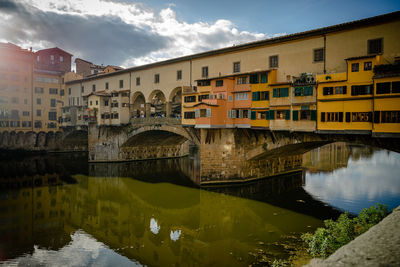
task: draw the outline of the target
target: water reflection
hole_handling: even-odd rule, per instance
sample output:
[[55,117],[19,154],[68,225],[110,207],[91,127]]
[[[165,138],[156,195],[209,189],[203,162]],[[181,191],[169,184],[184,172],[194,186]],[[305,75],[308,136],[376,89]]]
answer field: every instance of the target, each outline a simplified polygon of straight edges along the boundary
[[368,207],[377,203],[383,203],[388,205],[391,210],[399,205],[400,185],[400,154],[365,146],[349,145],[345,143],[336,143],[325,146],[313,151],[309,152],[304,155],[304,165],[308,168],[307,178],[307,182],[304,188],[312,196],[340,209],[358,214],[363,208]]

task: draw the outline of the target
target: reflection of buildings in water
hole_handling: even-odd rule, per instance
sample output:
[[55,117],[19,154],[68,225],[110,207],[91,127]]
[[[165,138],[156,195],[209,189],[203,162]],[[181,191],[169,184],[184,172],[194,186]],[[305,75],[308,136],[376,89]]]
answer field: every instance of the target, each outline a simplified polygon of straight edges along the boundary
[[307,168],[310,173],[323,172],[331,172],[337,169],[342,168],[346,168],[350,158],[355,161],[359,160],[361,158],[370,158],[378,149],[370,146],[360,145],[348,144],[344,142],[338,142],[334,143],[328,144],[308,152],[303,155],[303,167]]

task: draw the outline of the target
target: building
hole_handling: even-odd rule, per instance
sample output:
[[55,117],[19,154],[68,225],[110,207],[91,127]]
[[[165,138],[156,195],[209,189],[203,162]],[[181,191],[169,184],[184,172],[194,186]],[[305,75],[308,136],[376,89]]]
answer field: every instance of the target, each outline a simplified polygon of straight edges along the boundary
[[[138,117],[167,116],[182,117],[182,125],[186,127],[209,128],[241,128],[268,129],[274,131],[309,131],[383,135],[400,133],[398,118],[399,111],[398,80],[395,61],[400,55],[400,32],[396,30],[400,27],[400,11],[379,16],[289,35],[253,42],[116,71],[68,82],[67,87],[71,88],[70,97],[80,97],[79,103],[83,103],[83,96],[93,92],[130,91],[130,117]],[[180,116],[172,108],[181,104],[182,108]],[[97,123],[102,125],[101,116]],[[121,80],[124,86],[117,85]],[[177,101],[179,94],[182,101]],[[114,112],[121,114],[120,109]]]

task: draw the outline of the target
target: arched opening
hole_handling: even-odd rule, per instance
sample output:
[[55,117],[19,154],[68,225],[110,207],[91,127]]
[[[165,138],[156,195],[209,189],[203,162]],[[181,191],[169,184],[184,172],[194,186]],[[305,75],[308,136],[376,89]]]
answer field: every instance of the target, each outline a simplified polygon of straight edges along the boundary
[[166,100],[165,96],[163,92],[159,90],[156,90],[151,93],[148,101],[150,104],[150,116],[153,117],[166,117]]
[[179,118],[181,117],[182,103],[182,87],[176,87],[171,93],[169,98],[170,106],[171,111],[170,116],[175,118]]
[[145,117],[146,107],[145,102],[145,98],[142,92],[135,92],[132,97],[130,113],[130,117],[132,118],[136,118]]

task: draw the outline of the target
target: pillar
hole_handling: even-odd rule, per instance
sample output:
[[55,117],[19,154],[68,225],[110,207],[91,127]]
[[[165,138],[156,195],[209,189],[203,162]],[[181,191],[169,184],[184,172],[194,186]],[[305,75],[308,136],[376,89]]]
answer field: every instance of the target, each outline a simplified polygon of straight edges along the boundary
[[146,118],[150,118],[151,116],[151,103],[146,103],[145,106],[145,116]]
[[171,117],[172,111],[172,103],[169,101],[167,101],[166,104],[166,116],[167,118]]

